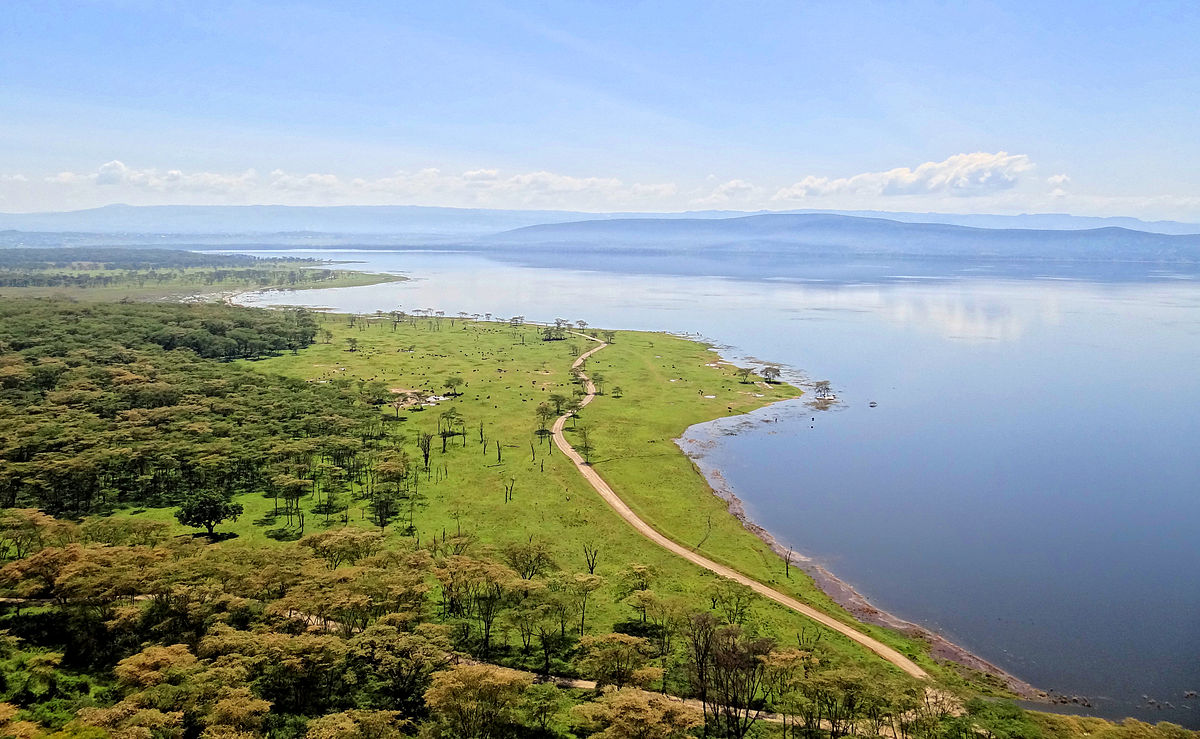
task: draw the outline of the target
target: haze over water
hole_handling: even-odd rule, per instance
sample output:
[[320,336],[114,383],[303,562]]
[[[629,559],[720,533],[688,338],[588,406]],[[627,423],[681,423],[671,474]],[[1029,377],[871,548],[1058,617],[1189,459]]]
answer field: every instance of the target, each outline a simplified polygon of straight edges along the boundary
[[[467,254],[369,251],[297,253],[363,261],[356,269],[406,273],[417,279],[397,284],[252,296],[245,303],[325,306],[355,312],[427,308],[548,320],[561,316],[605,327],[698,333],[727,348],[726,356],[750,356],[783,363],[815,379],[830,379],[843,404],[834,411],[815,413],[798,404],[769,407],[708,453],[758,522],[850,583],[879,607],[932,628],[1038,687],[1092,698],[1098,714],[1200,726],[1200,700],[1184,700],[1185,691],[1200,690],[1200,419],[1200,282],[1188,278],[1114,282],[931,275],[919,264],[849,271],[814,282],[794,268],[789,279],[732,278],[539,268]],[[1141,696],[1173,704],[1173,709],[1149,708]]]

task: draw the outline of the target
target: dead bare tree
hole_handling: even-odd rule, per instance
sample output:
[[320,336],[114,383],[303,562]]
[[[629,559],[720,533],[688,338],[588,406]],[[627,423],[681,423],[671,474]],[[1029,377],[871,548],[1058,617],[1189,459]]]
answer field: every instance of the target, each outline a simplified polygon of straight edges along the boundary
[[598,545],[591,543],[583,543],[583,549],[589,574],[593,574],[596,566],[599,550]]

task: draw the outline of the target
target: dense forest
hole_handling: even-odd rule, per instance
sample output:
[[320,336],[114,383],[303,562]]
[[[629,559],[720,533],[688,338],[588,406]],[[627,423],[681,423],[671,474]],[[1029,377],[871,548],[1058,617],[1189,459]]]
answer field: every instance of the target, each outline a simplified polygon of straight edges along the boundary
[[[1196,738],[1176,726],[1049,716],[910,680],[878,661],[848,659],[814,628],[784,637],[763,627],[748,587],[718,579],[691,593],[673,592],[655,567],[628,560],[596,567],[596,550],[585,547],[568,562],[547,543],[554,532],[485,543],[465,518],[455,530],[418,538],[411,517],[422,472],[428,479],[434,433],[401,434],[389,403],[403,400],[377,383],[341,377],[310,382],[260,372],[253,359],[303,350],[331,334],[306,310],[270,311],[209,304],[84,303],[30,298],[0,302],[0,736],[165,739],[269,737],[327,739],[570,737],[633,739],[860,736],[923,739]],[[269,514],[241,532],[287,520],[263,541],[225,536],[222,523],[241,515],[246,494],[263,496]],[[441,439],[466,441],[465,423],[449,408],[436,418]],[[346,517],[348,497],[361,502],[362,519]],[[152,515],[165,508],[192,534]]]
[[[192,268],[228,268],[272,265],[282,263],[281,259],[266,259],[244,254],[225,254],[189,251],[181,249],[134,248],[122,247],[59,247],[55,248],[14,248],[0,249],[0,270],[88,269],[93,270],[138,270]],[[288,259],[288,263],[313,260]]]
[[[385,548],[379,532],[336,528],[275,549],[227,548],[190,537],[170,537],[164,525],[127,518],[90,518],[77,525],[24,508],[0,513],[0,547],[12,561],[0,570],[0,581],[14,593],[0,622],[0,730],[9,736],[226,738],[260,736],[330,738],[569,736],[619,738],[709,736],[1005,738],[1065,737],[1089,734],[1099,739],[1185,739],[1194,735],[1177,727],[1029,714],[1010,704],[970,700],[964,703],[878,669],[834,664],[811,635],[785,645],[759,635],[735,591],[714,595],[713,608],[671,612],[647,594],[649,573],[630,568],[631,610],[647,619],[648,628],[578,637],[589,591],[586,579],[515,570],[534,552],[494,554],[463,537]],[[693,698],[683,703],[659,693],[665,663],[680,673],[676,688]],[[546,678],[550,673],[585,674],[596,684]],[[496,666],[495,661],[528,662],[533,671]]]
[[270,377],[223,361],[298,349],[312,342],[318,328],[306,312],[239,309],[212,305],[93,304],[40,300],[0,300],[0,505],[36,507],[56,515],[82,516],[124,504],[159,506],[178,504],[184,494],[218,490],[223,495],[262,489],[270,477],[282,474],[291,459],[304,468],[321,445],[358,445],[379,415],[348,397],[349,389]]
[[203,286],[234,285],[250,288],[310,286],[331,280],[345,273],[333,269],[312,267],[303,263],[313,260],[262,259],[246,255],[202,254],[182,250],[68,247],[0,249],[0,288],[50,288],[80,290],[103,288],[160,288],[185,285]]

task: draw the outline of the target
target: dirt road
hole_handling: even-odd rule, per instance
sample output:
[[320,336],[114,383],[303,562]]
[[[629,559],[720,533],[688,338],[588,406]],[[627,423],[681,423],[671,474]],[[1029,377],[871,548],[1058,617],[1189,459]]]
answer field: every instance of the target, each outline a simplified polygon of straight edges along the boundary
[[[816,609],[728,567],[715,562],[664,536],[636,515],[606,482],[566,440],[563,430],[569,414],[557,419],[552,428],[553,439],[556,446],[571,459],[582,475],[603,499],[628,523],[639,533],[659,546],[686,560],[717,574],[745,585],[761,595],[845,636],[870,650],[911,676],[922,679],[930,678],[928,673],[899,651]],[[609,345],[596,338],[583,334],[577,335],[600,344],[579,356],[571,367],[579,367],[592,355]],[[595,384],[585,376],[587,395],[581,401],[581,407],[593,402],[596,392]]]

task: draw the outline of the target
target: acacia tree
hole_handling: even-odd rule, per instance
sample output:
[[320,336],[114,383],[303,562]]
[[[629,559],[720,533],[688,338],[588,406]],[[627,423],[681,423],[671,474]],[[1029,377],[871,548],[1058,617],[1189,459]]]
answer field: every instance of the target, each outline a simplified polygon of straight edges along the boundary
[[500,563],[477,563],[474,569],[474,581],[472,609],[479,623],[482,636],[482,652],[485,657],[489,654],[491,646],[491,638],[495,621],[508,602],[510,593],[518,576],[509,568]]
[[539,424],[539,431],[544,435],[548,423],[556,416],[555,409],[547,402],[542,402],[535,408],[535,415]]
[[376,623],[351,639],[346,657],[347,671],[354,676],[361,701],[371,708],[397,710],[408,716],[419,716],[424,710],[422,694],[430,686],[432,674],[448,665],[451,646],[443,628],[430,624],[418,626],[414,632],[403,630],[390,623]]
[[685,739],[691,736],[690,730],[703,724],[703,718],[700,712],[684,703],[630,688],[625,688],[606,694],[597,701],[579,705],[572,709],[571,716],[573,725],[588,732],[599,739]]
[[422,456],[424,471],[428,473],[430,468],[430,459],[434,434],[427,432],[418,432],[417,437],[417,444]]
[[456,376],[448,376],[444,382],[444,386],[447,390],[449,395],[457,396],[461,394],[458,389],[464,384],[463,378]]
[[[272,489],[284,498],[284,512],[290,525],[294,516],[300,513],[299,508],[299,500],[311,489],[312,483],[308,480],[288,474],[281,474],[272,478]],[[278,513],[277,500],[276,501],[276,514]]]
[[487,739],[500,736],[519,722],[519,709],[525,692],[533,682],[533,675],[495,666],[463,664],[433,675],[431,687],[425,691],[424,698],[435,722],[449,736],[476,739]]
[[690,670],[694,690],[701,696],[707,720],[713,723],[723,736],[743,739],[760,717],[768,685],[767,658],[775,645],[772,639],[747,636],[739,626],[715,627],[715,620],[693,618],[688,631]]
[[620,688],[632,684],[643,685],[654,677],[645,669],[652,650],[649,642],[643,638],[621,633],[612,633],[595,637],[585,636],[579,642],[585,654],[582,664],[586,672],[597,680],[597,688],[610,685]]
[[643,623],[647,621],[646,602],[644,598],[637,597],[639,593],[649,593],[651,587],[658,574],[654,567],[634,562],[619,573],[617,593],[620,598],[628,598],[631,606],[638,612]]
[[753,598],[753,591],[748,587],[734,580],[722,577],[711,588],[709,593],[714,610],[718,611],[724,618],[726,624],[745,626]]
[[464,436],[465,443],[465,422],[455,408],[450,408],[439,415],[438,424],[438,432],[442,442],[442,453],[446,452],[448,439],[460,433]]
[[535,576],[555,570],[557,566],[551,555],[549,545],[543,540],[530,536],[526,542],[512,542],[504,546],[502,550],[503,557],[510,567],[525,580],[532,580]]
[[778,382],[781,376],[781,372],[779,368],[775,366],[766,366],[761,370],[761,374],[764,380],[769,383],[773,383]]
[[198,491],[185,498],[175,515],[181,524],[186,526],[206,528],[209,536],[213,535],[215,526],[225,520],[230,519],[235,521],[243,512],[243,505],[231,502],[227,496],[215,491]]
[[577,573],[568,583],[569,590],[580,613],[579,635],[584,635],[586,628],[586,618],[588,601],[592,593],[600,589],[604,583],[603,577],[592,574]]
[[371,500],[371,507],[374,521],[382,530],[396,514],[399,503],[407,497],[410,474],[410,464],[407,455],[402,451],[377,464],[375,472],[380,483]]

